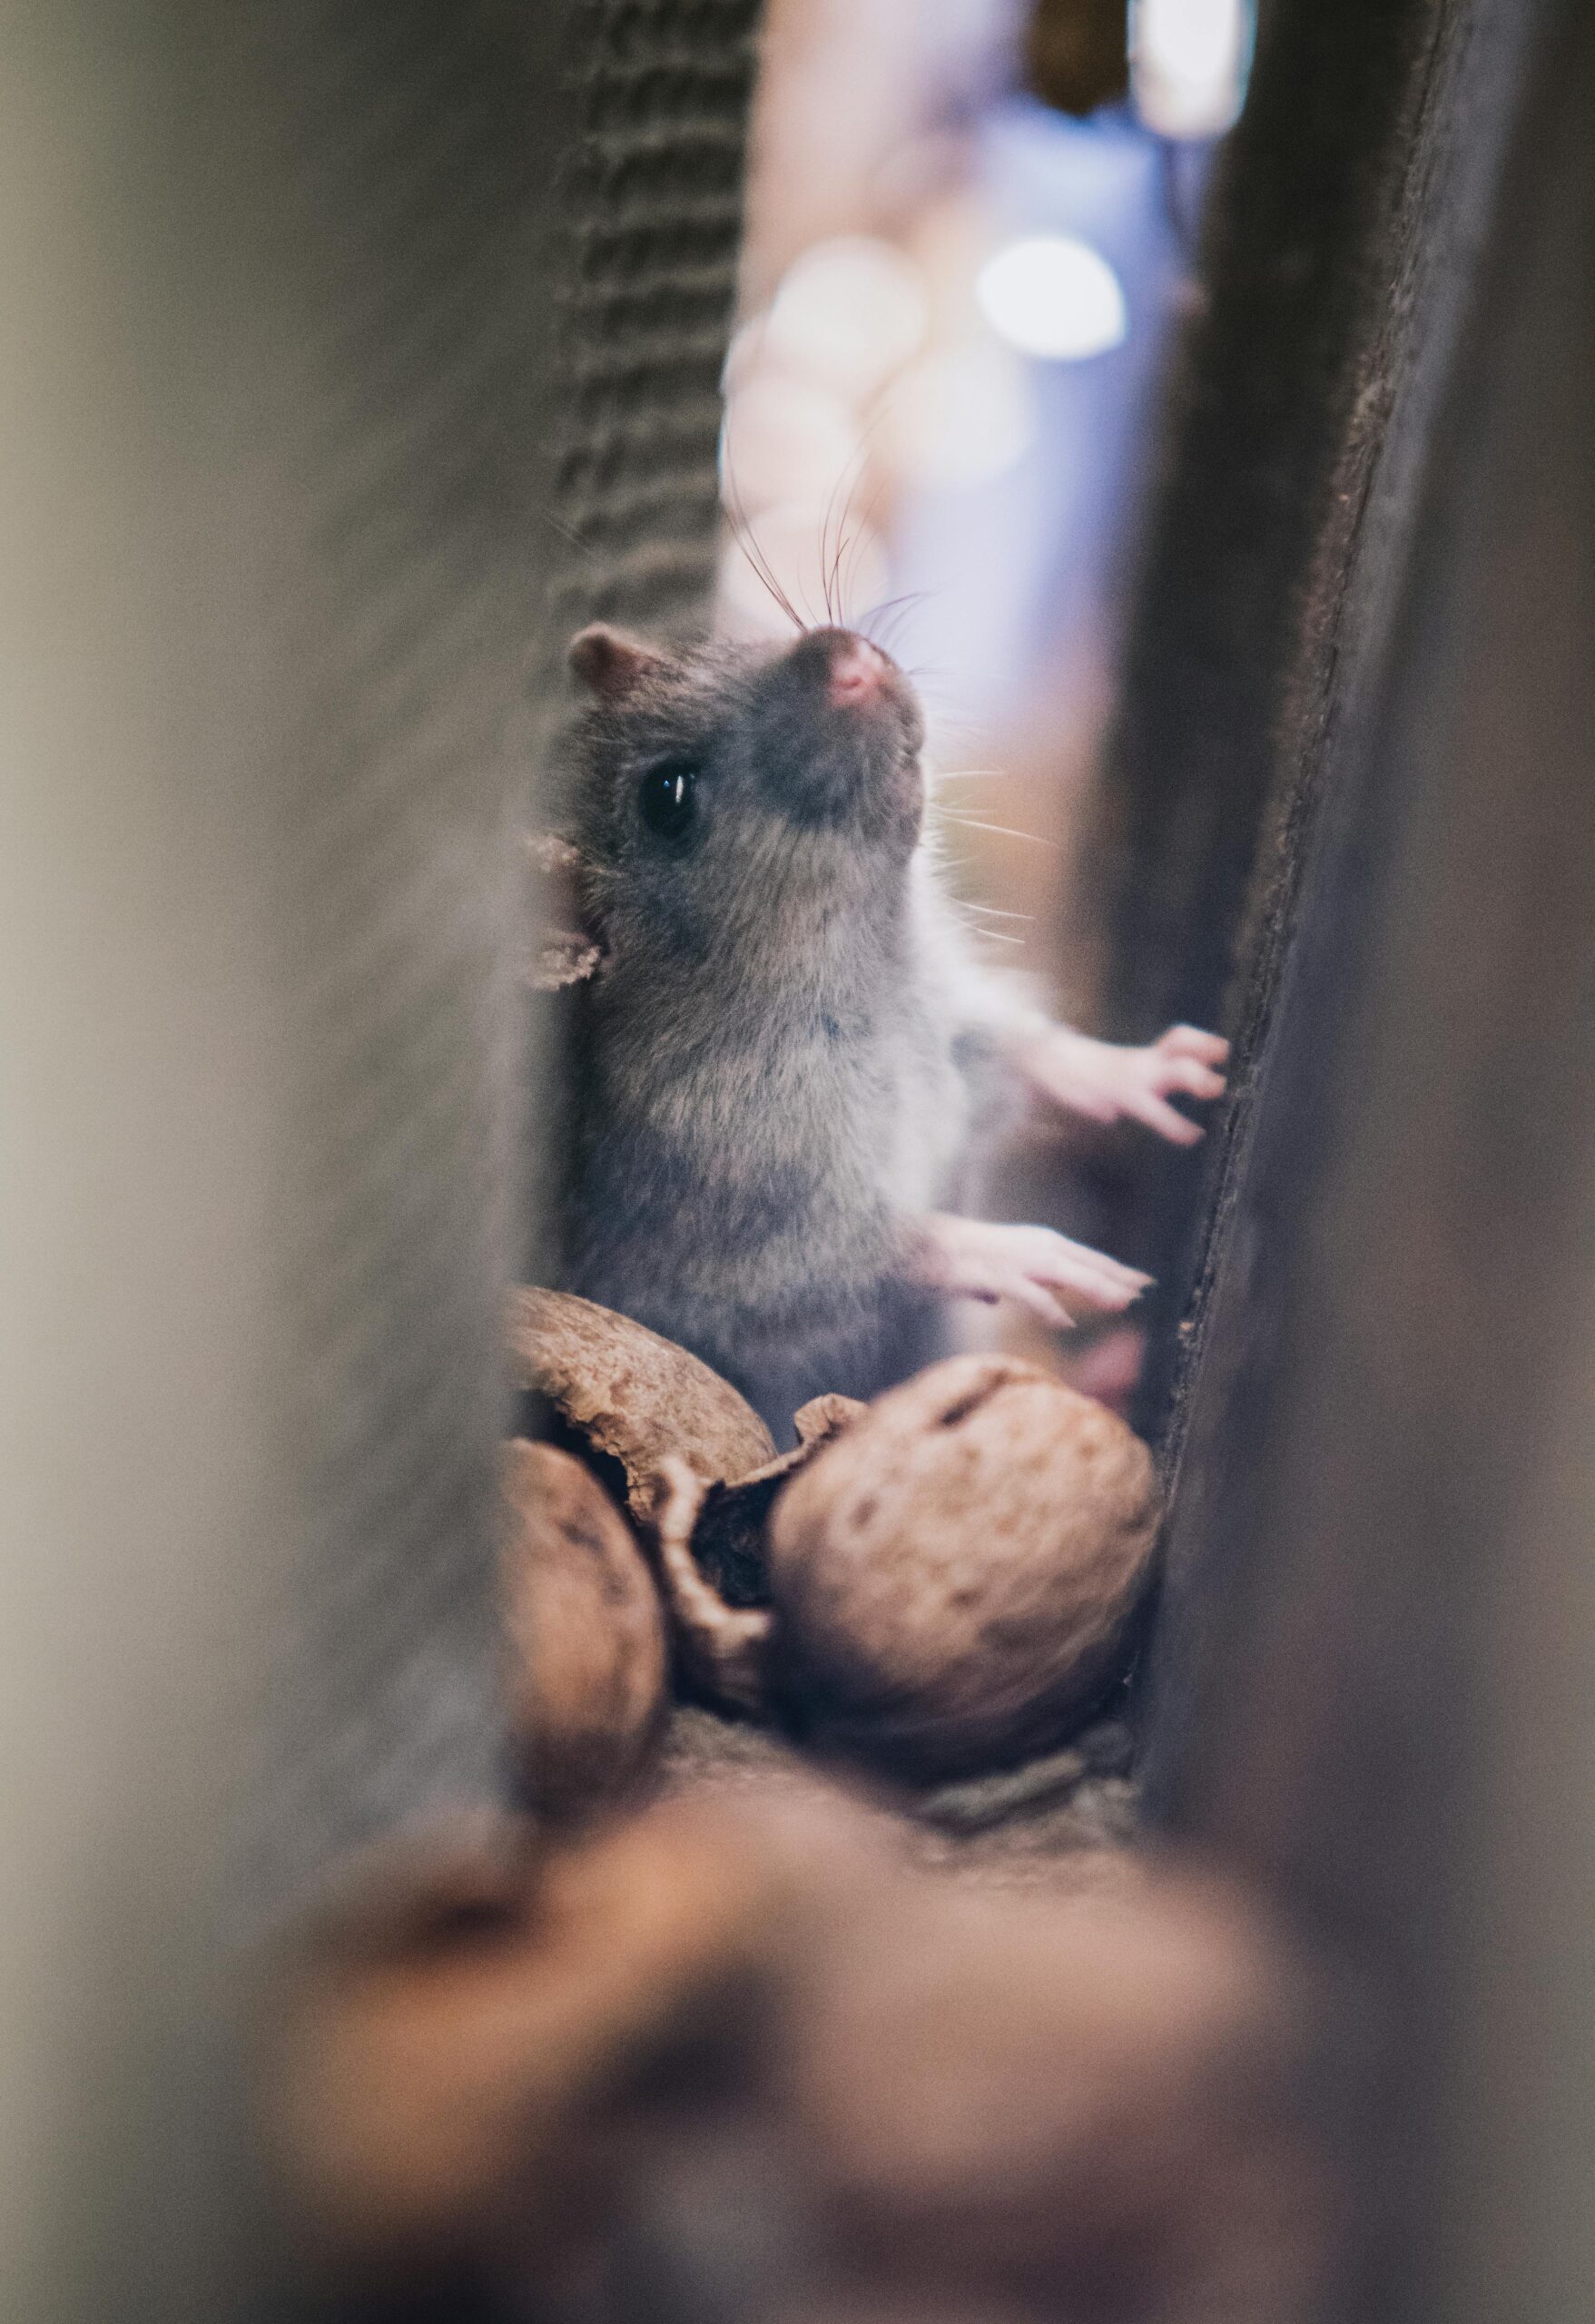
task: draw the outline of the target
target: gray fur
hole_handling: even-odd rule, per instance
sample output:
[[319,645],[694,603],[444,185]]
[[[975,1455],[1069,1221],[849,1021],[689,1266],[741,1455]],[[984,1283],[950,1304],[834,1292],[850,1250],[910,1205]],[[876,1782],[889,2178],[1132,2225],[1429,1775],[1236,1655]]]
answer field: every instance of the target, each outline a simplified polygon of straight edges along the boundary
[[[866,711],[827,699],[829,661],[850,643],[841,632],[816,632],[783,652],[714,647],[668,655],[602,633],[584,633],[572,661],[596,691],[576,734],[566,834],[576,849],[583,921],[603,964],[573,995],[569,1178],[563,1206],[562,1281],[680,1341],[735,1382],[784,1440],[795,1404],[828,1389],[867,1394],[936,1352],[938,1305],[908,1282],[913,1219],[949,1202],[970,1134],[970,1087],[955,1052],[979,977],[923,845],[922,724],[911,688],[895,670]],[[688,756],[699,768],[695,834],[684,846],[662,843],[638,813],[638,783],[665,755]]]

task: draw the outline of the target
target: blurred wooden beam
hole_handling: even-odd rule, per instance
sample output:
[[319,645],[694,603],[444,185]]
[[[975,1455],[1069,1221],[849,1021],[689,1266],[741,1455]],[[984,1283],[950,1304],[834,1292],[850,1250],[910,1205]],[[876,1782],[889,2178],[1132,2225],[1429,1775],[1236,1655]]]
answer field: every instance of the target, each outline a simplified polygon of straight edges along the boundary
[[[1161,1817],[1262,1875],[1354,1982],[1370,2038],[1352,2090],[1345,2152],[1356,2201],[1334,2315],[1405,2324],[1595,2313],[1595,2046],[1589,1998],[1595,1988],[1595,1476],[1589,1412],[1595,1361],[1595,18],[1575,0],[1468,11],[1467,110],[1447,142],[1475,155],[1507,125],[1511,153],[1468,298],[1462,352],[1416,493],[1393,504],[1362,560],[1388,612],[1333,685],[1313,769],[1320,796],[1272,971],[1265,1037],[1253,1055],[1248,1127],[1188,1383],[1154,1690],[1152,1795]],[[1530,35],[1527,97],[1514,103],[1519,35]]]
[[512,1058],[500,966],[512,956],[511,721],[538,575],[537,448],[548,429],[538,227],[563,106],[549,42],[565,13],[469,0],[309,0],[212,8],[191,0],[59,0],[0,25],[0,398],[6,517],[0,542],[0,939],[7,1014],[0,1212],[0,1640],[7,1728],[0,1920],[0,2310],[10,2324],[156,2324],[287,2313],[263,2272],[232,2041],[238,1932],[340,1845],[431,1797],[485,1796],[495,1776],[492,1541],[502,1285],[511,1264]]

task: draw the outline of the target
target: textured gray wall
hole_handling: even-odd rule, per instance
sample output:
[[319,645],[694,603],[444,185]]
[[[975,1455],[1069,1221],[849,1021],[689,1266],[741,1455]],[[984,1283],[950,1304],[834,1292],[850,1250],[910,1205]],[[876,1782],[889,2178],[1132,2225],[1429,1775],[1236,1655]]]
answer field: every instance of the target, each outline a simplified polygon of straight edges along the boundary
[[717,381],[733,290],[753,8],[720,0],[300,0],[211,9],[193,0],[63,0],[0,15],[0,412],[5,520],[0,530],[0,953],[7,998],[0,1202],[4,1687],[8,1748],[0,1905],[0,2306],[7,2319],[164,2323],[281,2309],[252,2216],[230,2050],[237,1946],[345,1846],[432,1803],[486,1797],[496,1782],[490,1518],[504,1402],[497,1317],[526,1240],[524,1015],[513,972],[527,944],[518,852],[562,631],[591,608],[675,618],[700,603],[712,562]]
[[0,950],[5,982],[0,1634],[7,1745],[0,1920],[0,2308],[8,2319],[220,2319],[252,2298],[228,2055],[229,1934],[269,1910],[335,1845],[426,1796],[483,1789],[494,1748],[486,1668],[490,1463],[500,1409],[496,1317],[513,1223],[513,1023],[504,970],[517,889],[506,840],[525,778],[510,738],[526,647],[541,606],[535,528],[549,394],[537,225],[559,104],[546,57],[555,13],[486,4],[202,8],[173,0],[67,0],[0,19],[0,438],[5,479],[0,541]]
[[720,394],[740,245],[745,150],[760,0],[585,0],[573,19],[573,50],[579,61],[584,133],[562,204],[571,234],[561,362],[566,387],[552,511],[556,577],[553,627],[561,635],[596,616],[649,626],[701,617],[714,570]]

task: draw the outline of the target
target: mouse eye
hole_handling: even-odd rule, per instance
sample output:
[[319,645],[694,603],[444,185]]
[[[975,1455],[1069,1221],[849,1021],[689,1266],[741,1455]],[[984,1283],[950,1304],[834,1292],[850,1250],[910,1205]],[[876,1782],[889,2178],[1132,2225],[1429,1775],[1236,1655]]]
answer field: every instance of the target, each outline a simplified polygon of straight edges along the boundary
[[690,830],[696,817],[697,767],[689,759],[672,757],[659,761],[642,776],[638,790],[638,809],[645,825],[657,837],[669,842],[681,842]]

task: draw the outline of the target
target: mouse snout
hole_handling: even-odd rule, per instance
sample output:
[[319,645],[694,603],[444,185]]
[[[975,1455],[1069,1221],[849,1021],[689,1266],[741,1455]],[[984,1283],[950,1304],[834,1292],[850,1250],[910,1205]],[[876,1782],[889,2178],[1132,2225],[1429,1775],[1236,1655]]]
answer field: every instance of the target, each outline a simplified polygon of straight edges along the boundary
[[810,631],[766,668],[759,715],[768,738],[766,761],[787,808],[800,818],[845,822],[912,836],[922,811],[923,789],[918,754],[923,731],[912,688],[886,653],[854,631],[834,627]]
[[857,713],[889,708],[901,713],[906,704],[907,689],[893,663],[879,646],[855,632],[834,626],[809,633],[792,651],[788,662],[794,675],[808,684],[820,685],[826,704],[836,711]]
[[883,654],[865,638],[848,635],[831,656],[827,680],[827,695],[833,707],[862,706],[872,701],[887,683],[889,666]]

